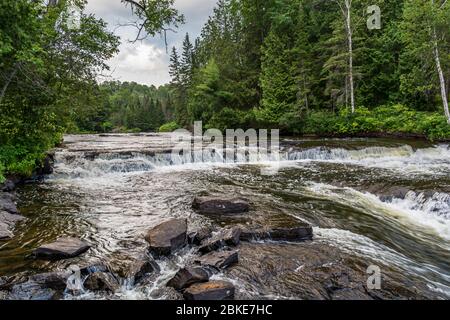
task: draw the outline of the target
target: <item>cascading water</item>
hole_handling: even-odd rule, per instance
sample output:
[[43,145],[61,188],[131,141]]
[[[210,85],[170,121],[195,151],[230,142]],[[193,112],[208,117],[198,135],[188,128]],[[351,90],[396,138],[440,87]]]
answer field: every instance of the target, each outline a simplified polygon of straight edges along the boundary
[[[293,140],[282,142],[278,162],[275,154],[261,158],[243,153],[229,161],[223,153],[210,150],[172,155],[170,135],[145,134],[141,135],[94,135],[66,136],[64,148],[56,150],[55,172],[44,183],[26,185],[19,191],[21,212],[29,218],[17,226],[16,237],[0,246],[0,276],[68,268],[72,265],[106,263],[116,271],[124,262],[138,259],[147,246],[142,236],[148,228],[170,217],[188,217],[190,230],[207,225],[220,226],[255,223],[264,226],[288,225],[295,219],[313,224],[315,236],[312,243],[290,243],[262,242],[240,245],[240,264],[214,277],[232,281],[237,286],[238,298],[334,298],[319,278],[324,274],[348,274],[364,283],[365,268],[372,264],[379,265],[389,281],[385,284],[389,292],[401,291],[394,283],[413,283],[416,290],[403,297],[435,297],[446,298],[450,296],[450,151],[449,145],[414,144],[403,141],[367,139],[341,140]],[[172,299],[164,284],[197,253],[187,247],[170,258],[158,261],[162,271],[138,287],[124,277],[121,290],[112,295],[96,294],[85,290],[77,294],[67,293],[66,298],[75,299],[109,298],[132,299]],[[191,207],[192,200],[197,194],[245,196],[254,206],[247,216],[228,219],[212,219],[196,214]],[[76,236],[92,243],[92,249],[80,258],[49,264],[24,259],[34,247],[64,235]],[[274,166],[279,170],[275,174],[263,175],[260,169]],[[73,278],[74,291],[80,291],[79,279]]]

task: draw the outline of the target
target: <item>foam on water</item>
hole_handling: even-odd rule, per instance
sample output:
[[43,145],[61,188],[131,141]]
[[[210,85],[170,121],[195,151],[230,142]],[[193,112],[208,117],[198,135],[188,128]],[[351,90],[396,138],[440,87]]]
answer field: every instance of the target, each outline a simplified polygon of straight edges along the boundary
[[423,194],[417,194],[412,191],[408,193],[404,199],[393,198],[391,201],[384,202],[376,195],[366,192],[361,192],[349,187],[337,187],[330,185],[318,183],[311,183],[308,189],[314,195],[334,201],[341,204],[359,208],[361,212],[367,213],[386,220],[394,224],[399,222],[404,225],[414,227],[419,231],[425,233],[431,233],[446,241],[438,245],[442,245],[445,249],[450,250],[450,195],[443,193],[435,193],[431,197],[427,197]]
[[282,151],[278,154],[259,154],[251,151],[247,154],[238,152],[232,158],[224,157],[223,153],[210,151],[204,152],[200,150],[189,154],[156,153],[151,155],[135,152],[129,154],[113,153],[104,153],[92,158],[81,152],[65,151],[57,152],[55,173],[52,178],[70,178],[97,177],[110,174],[124,174],[144,172],[155,170],[176,170],[205,169],[209,167],[223,165],[250,164],[258,165],[287,167],[306,162],[322,162],[343,163],[369,167],[399,170],[406,173],[418,173],[447,174],[450,170],[450,150],[448,145],[439,145],[434,147],[414,150],[410,145],[395,147],[370,147],[357,150],[349,150],[341,148],[329,148],[321,147],[298,150],[291,149]]
[[331,228],[324,228],[314,227],[314,240],[323,242],[336,247],[345,252],[358,255],[362,257],[367,257],[381,265],[391,266],[395,266],[407,272],[414,271],[416,275],[426,280],[430,288],[436,292],[443,293],[450,297],[450,286],[444,284],[440,282],[432,281],[427,274],[432,274],[444,279],[450,284],[450,275],[446,275],[432,266],[424,264],[419,264],[400,253],[388,247],[378,243],[365,236],[353,233],[346,230]]

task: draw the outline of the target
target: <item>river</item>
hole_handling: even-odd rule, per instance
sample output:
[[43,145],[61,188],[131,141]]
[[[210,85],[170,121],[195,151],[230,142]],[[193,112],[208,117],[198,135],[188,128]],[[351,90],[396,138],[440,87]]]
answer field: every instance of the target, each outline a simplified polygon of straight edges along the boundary
[[[352,289],[365,283],[367,267],[377,265],[383,274],[381,298],[450,298],[450,150],[449,145],[410,140],[376,139],[281,139],[283,156],[277,173],[261,175],[261,167],[271,167],[272,163],[223,163],[220,158],[213,157],[190,163],[170,160],[167,153],[172,147],[169,134],[112,134],[107,135],[67,135],[61,148],[56,149],[55,171],[43,181],[21,186],[18,191],[20,213],[28,218],[17,225],[14,238],[0,244],[0,275],[28,274],[67,268],[74,264],[107,263],[115,268],[140,256],[147,246],[142,236],[147,229],[170,217],[187,217],[190,230],[206,225],[224,226],[253,224],[268,225],[288,225],[295,219],[311,224],[314,232],[313,242],[289,243],[269,241],[240,244],[240,263],[214,277],[231,281],[236,287],[238,299],[312,299],[347,298],[342,289],[337,297],[332,288],[344,281],[343,287]],[[78,295],[66,294],[65,299],[170,299],[172,294],[164,285],[196,252],[191,248],[185,248],[172,257],[160,260],[161,271],[145,286],[131,286],[125,282],[121,291],[109,295],[85,291]],[[212,218],[199,215],[190,207],[196,195],[230,195],[244,197],[251,203],[252,210],[245,215]],[[55,262],[44,262],[26,258],[37,246],[67,235],[81,238],[93,246],[87,253],[74,259]],[[355,290],[348,297],[355,298]]]

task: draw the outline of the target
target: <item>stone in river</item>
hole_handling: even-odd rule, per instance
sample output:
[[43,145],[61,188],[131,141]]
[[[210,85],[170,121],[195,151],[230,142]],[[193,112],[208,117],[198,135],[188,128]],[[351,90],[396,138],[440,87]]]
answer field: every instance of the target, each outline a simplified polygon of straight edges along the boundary
[[313,239],[313,230],[311,226],[298,226],[300,227],[286,228],[257,229],[256,230],[248,229],[244,229],[240,236],[240,241],[263,240],[286,241],[295,242],[299,242]]
[[195,283],[207,282],[209,279],[209,273],[204,269],[200,267],[186,267],[188,268],[183,268],[179,270],[176,274],[167,284],[168,287],[171,287],[177,290],[181,290]]
[[17,214],[19,213],[17,209],[16,205],[14,201],[15,200],[15,196],[11,193],[7,192],[0,192],[0,211],[5,211],[12,214]]
[[28,279],[39,284],[44,288],[49,288],[55,290],[63,291],[66,287],[68,278],[71,274],[72,273],[65,271],[63,271],[59,272],[51,272],[33,275]]
[[13,234],[11,230],[17,222],[25,219],[26,218],[22,216],[17,214],[12,214],[8,212],[0,210],[0,240],[7,240],[13,237]]
[[13,233],[9,230],[9,226],[5,223],[0,222],[0,240],[7,240],[12,238],[13,237]]
[[204,197],[196,197],[193,202],[193,208],[200,213],[205,214],[231,214],[249,212],[249,204],[246,200],[238,198],[226,198]]
[[219,252],[212,252],[196,259],[194,262],[206,267],[212,267],[219,270],[224,269],[238,262],[238,251],[223,251]]
[[160,269],[157,263],[150,257],[146,258],[148,259],[143,260],[139,260],[135,261],[130,265],[128,271],[127,269],[126,277],[132,281],[133,285],[140,283],[146,276],[154,272],[158,272],[161,270]]
[[84,288],[93,291],[101,291],[114,292],[119,290],[120,285],[116,278],[112,274],[108,272],[96,272],[89,274],[83,284]]
[[144,239],[150,244],[149,251],[156,256],[166,256],[172,254],[176,250],[186,245],[187,241],[187,223],[186,219],[171,219],[156,226],[148,231]]
[[221,230],[221,231],[210,239],[203,241],[198,251],[204,254],[213,251],[215,251],[225,246],[235,246],[239,245],[240,240],[241,230],[239,227],[233,227],[233,228]]
[[234,298],[235,290],[234,286],[230,282],[224,281],[209,281],[211,282],[193,284],[190,287],[186,289],[183,295],[186,300],[233,300]]
[[66,238],[58,238],[55,242],[48,244],[43,245],[34,250],[33,255],[35,258],[47,260],[58,260],[72,258],[82,254],[87,251],[91,247],[87,243],[75,238],[68,237]]
[[188,243],[194,245],[200,245],[202,241],[212,236],[211,235],[212,231],[211,228],[205,227],[193,232],[190,232],[188,235]]

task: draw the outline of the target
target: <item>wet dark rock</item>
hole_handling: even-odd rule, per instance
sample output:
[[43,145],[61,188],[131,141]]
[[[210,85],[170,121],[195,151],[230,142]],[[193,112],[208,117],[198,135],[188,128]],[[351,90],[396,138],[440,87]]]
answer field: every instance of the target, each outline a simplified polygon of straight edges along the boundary
[[238,263],[238,251],[223,251],[219,252],[212,252],[196,259],[194,262],[203,266],[207,267],[211,267],[215,269],[225,269],[234,264]]
[[55,156],[54,152],[51,152],[47,153],[41,164],[36,170],[36,175],[38,176],[49,175],[53,173],[54,169],[54,165],[55,161],[54,156]]
[[55,242],[48,244],[43,245],[34,250],[32,255],[37,259],[52,260],[57,260],[73,258],[89,250],[90,246],[86,243],[78,239],[69,237],[67,238],[58,238]]
[[249,210],[249,204],[246,200],[238,198],[228,198],[202,197],[196,197],[193,202],[193,208],[200,213],[205,214],[232,214],[248,212]]
[[66,287],[68,278],[72,274],[69,272],[50,272],[48,273],[38,274],[34,275],[29,278],[29,281],[35,282],[42,286],[44,288],[49,288],[55,290],[63,291]]
[[186,245],[187,241],[187,223],[186,219],[171,219],[156,226],[148,231],[144,239],[150,244],[149,248],[149,252],[157,256],[166,256],[171,254],[178,249]]
[[85,280],[83,284],[84,288],[93,291],[98,291],[115,292],[120,289],[120,285],[116,278],[109,272],[94,272],[96,273],[89,274]]
[[17,214],[19,213],[16,206],[15,201],[15,195],[11,193],[7,192],[0,192],[0,211],[5,211],[12,214]]
[[12,300],[57,300],[63,298],[63,291],[56,290],[46,287],[44,287],[40,284],[34,281],[26,281],[28,282],[21,283],[13,286],[7,298],[7,299]]
[[145,260],[139,260],[132,263],[126,273],[126,277],[131,280],[134,285],[139,283],[148,275],[155,272],[159,272],[160,268],[156,262],[150,257],[149,257]]
[[80,272],[82,276],[86,276],[93,273],[100,272],[110,272],[110,268],[108,266],[101,264],[94,264],[96,265],[91,265],[84,267],[80,268]]
[[302,227],[286,228],[260,229],[253,230],[249,229],[244,229],[240,235],[240,241],[264,240],[285,241],[293,242],[297,242],[309,240],[312,240],[313,236],[313,230],[311,226],[300,226]]
[[233,300],[235,293],[235,289],[232,283],[224,281],[209,281],[211,282],[193,284],[188,288],[185,291],[183,295],[186,300]]
[[8,212],[0,210],[0,240],[7,240],[12,238],[13,237],[13,233],[12,231],[16,223],[20,221],[25,219],[26,218],[22,216],[17,214],[12,214]]
[[186,267],[188,268],[183,268],[179,270],[176,274],[167,284],[168,287],[171,287],[177,290],[181,290],[190,286],[195,283],[207,282],[209,279],[209,275],[208,271],[200,267]]
[[4,192],[10,192],[15,190],[16,189],[16,185],[18,181],[19,180],[13,179],[8,179],[2,184],[0,184],[0,190]]
[[188,243],[192,245],[199,245],[206,239],[210,238],[211,236],[212,231],[211,228],[205,227],[193,232],[190,232],[188,235]]
[[239,245],[240,240],[241,230],[239,227],[233,227],[233,228],[221,230],[218,234],[215,235],[210,239],[205,240],[201,245],[198,252],[204,253],[203,254],[218,250],[226,246],[235,246]]
[[0,241],[3,240],[8,240],[12,238],[13,237],[13,233],[9,230],[9,225],[8,225],[5,223],[0,222]]

